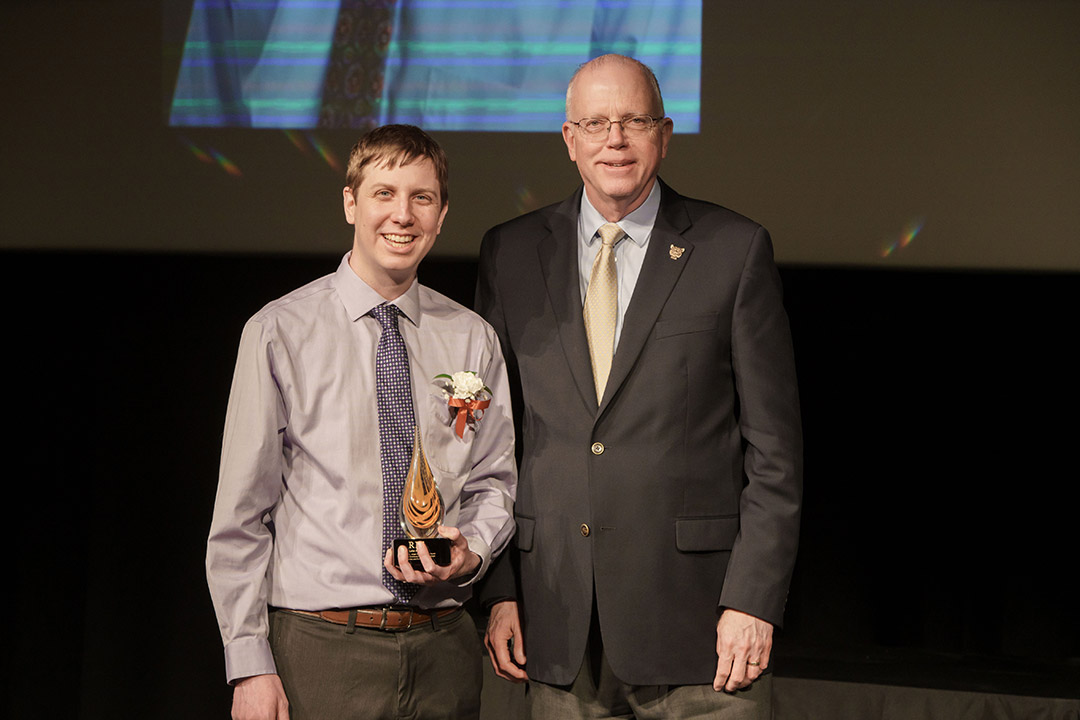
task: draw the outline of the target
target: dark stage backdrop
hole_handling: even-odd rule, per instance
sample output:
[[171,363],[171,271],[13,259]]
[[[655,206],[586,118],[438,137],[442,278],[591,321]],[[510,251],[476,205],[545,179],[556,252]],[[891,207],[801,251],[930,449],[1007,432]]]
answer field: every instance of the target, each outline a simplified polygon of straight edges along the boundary
[[[775,665],[777,674],[1077,698],[1080,682],[1080,622],[1075,611],[1075,510],[1079,503],[1074,458],[1078,354],[1071,331],[1080,275],[925,272],[788,266],[781,268],[795,340],[806,436],[806,508],[800,555]],[[14,581],[2,672],[6,718],[158,718],[226,717],[229,700],[218,633],[203,575],[204,543],[210,519],[227,394],[241,326],[262,304],[336,267],[338,256],[231,256],[8,252],[1,256],[0,285],[7,314],[5,441],[10,470],[5,547]],[[469,304],[476,272],[473,261],[427,260],[421,280]]]

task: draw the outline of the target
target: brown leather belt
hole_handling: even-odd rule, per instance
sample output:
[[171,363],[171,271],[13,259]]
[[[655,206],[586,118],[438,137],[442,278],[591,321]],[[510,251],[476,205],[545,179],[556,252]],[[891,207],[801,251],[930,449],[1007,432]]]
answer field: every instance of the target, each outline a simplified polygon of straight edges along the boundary
[[339,610],[307,611],[282,608],[278,608],[285,612],[316,618],[336,624],[350,625],[350,617],[355,612],[355,618],[351,623],[356,626],[368,627],[386,631],[403,631],[432,620],[432,614],[439,619],[460,611],[461,607],[448,608],[425,612],[407,608],[380,607],[382,608],[359,608],[352,610]]

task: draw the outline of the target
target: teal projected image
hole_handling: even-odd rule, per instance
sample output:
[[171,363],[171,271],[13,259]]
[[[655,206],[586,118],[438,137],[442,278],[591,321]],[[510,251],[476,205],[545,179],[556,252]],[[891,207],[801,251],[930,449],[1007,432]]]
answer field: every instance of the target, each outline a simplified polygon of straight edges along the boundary
[[634,57],[652,67],[663,89],[666,115],[673,118],[676,132],[697,133],[700,126],[701,0],[194,0],[168,120],[171,126],[287,128],[365,128],[387,123],[413,123],[431,130],[527,131],[549,132],[563,123],[566,83],[580,63],[613,51]]

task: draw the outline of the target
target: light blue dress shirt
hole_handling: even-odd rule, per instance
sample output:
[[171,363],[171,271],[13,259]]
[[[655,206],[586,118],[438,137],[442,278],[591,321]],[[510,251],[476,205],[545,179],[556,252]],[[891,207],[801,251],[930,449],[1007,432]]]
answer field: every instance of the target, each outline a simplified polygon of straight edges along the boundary
[[[625,314],[638,279],[659,208],[661,194],[659,184],[656,180],[647,198],[640,206],[617,223],[627,235],[614,246],[617,280],[618,307],[614,343],[617,351]],[[588,287],[593,264],[601,245],[598,233],[599,228],[608,222],[590,203],[586,193],[583,191],[578,226],[578,246],[579,280],[583,307]]]

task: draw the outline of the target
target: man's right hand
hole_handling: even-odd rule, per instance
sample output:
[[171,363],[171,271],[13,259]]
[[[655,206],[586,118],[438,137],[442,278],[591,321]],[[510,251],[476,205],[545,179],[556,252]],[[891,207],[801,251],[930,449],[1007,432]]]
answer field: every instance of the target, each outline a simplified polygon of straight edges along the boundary
[[517,601],[508,600],[497,603],[492,607],[485,636],[485,643],[496,675],[511,682],[520,683],[529,679],[523,667],[526,661]]
[[245,678],[235,683],[231,716],[233,720],[288,720],[289,716],[287,699],[278,674],[265,674]]

